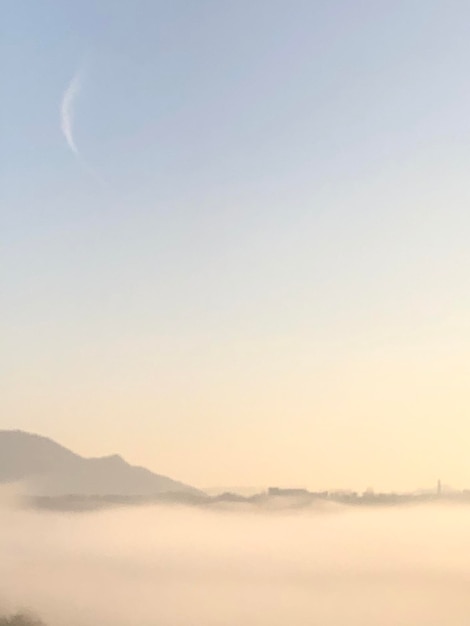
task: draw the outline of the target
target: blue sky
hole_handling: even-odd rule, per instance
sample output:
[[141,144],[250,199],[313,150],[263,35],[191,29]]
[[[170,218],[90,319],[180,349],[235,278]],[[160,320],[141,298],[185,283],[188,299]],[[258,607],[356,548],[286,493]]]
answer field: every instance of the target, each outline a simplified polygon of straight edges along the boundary
[[[47,433],[86,454],[120,450],[126,457],[199,484],[283,481],[324,486],[351,480],[357,487],[373,476],[384,486],[396,479],[407,485],[434,479],[436,454],[455,482],[469,480],[452,434],[464,429],[469,348],[469,123],[470,7],[467,2],[419,1],[398,2],[234,1],[37,2],[4,2],[0,48],[2,60],[1,145],[2,319],[3,425]],[[60,107],[68,85],[79,71],[80,88],[73,102],[73,135],[80,158],[71,151],[61,130]],[[382,449],[382,441],[408,442],[399,469],[394,454]],[[429,433],[429,450],[421,450],[423,430]]]

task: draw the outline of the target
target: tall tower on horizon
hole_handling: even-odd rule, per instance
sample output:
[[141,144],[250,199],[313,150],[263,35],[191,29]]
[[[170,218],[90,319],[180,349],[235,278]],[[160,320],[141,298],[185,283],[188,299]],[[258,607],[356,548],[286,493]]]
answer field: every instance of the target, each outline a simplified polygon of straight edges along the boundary
[[441,496],[442,490],[441,480],[439,479],[438,478],[437,485],[437,495],[438,497]]

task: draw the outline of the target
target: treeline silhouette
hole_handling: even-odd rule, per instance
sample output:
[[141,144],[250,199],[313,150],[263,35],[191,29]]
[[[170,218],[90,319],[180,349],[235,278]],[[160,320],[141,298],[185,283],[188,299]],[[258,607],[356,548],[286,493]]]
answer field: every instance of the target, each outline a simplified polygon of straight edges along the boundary
[[30,615],[23,613],[17,613],[11,616],[3,617],[0,616],[0,626],[45,626],[44,622]]

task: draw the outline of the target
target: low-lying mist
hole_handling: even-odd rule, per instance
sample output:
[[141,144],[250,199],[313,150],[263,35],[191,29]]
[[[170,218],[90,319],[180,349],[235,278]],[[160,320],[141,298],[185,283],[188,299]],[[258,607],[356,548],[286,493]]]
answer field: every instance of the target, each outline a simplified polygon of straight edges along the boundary
[[470,507],[436,506],[360,510],[336,507],[317,511],[252,513],[234,510],[214,511],[159,506],[70,515],[26,510],[12,505],[11,499],[0,506],[0,615],[28,609],[50,626],[288,626],[443,626],[468,626],[470,615]]

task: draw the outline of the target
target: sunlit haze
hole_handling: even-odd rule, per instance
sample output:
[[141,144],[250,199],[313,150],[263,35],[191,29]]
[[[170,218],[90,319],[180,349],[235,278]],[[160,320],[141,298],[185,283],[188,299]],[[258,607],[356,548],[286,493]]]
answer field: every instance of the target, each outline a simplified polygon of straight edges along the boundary
[[[469,441],[470,317],[470,113],[470,3],[455,0],[323,2],[315,0],[196,1],[102,0],[5,2],[0,37],[2,63],[0,220],[1,242],[1,429],[19,429],[48,436],[86,457],[119,453],[128,461],[200,488],[289,486],[313,489],[404,490],[433,487],[438,478],[457,488],[470,487]],[[267,544],[247,548],[259,586],[272,574]],[[139,552],[138,565],[128,564],[124,546],[114,577],[138,576],[154,563]],[[333,523],[353,541],[367,533],[369,522],[359,517]],[[219,517],[203,520],[198,512],[195,537],[220,536]],[[58,615],[36,586],[37,605],[45,617]],[[203,605],[200,623],[231,623]],[[75,522],[77,532],[102,534],[103,518],[92,532],[86,518]],[[230,534],[217,547],[235,555],[239,540]],[[287,522],[278,520],[266,535],[277,543]],[[218,554],[204,566],[204,576],[218,576]],[[314,578],[330,566],[321,560],[305,576]],[[389,519],[375,538],[380,545],[393,525]],[[220,591],[235,607],[237,586]],[[346,546],[345,568],[360,557]],[[406,545],[391,565],[401,572]],[[373,557],[364,579],[381,569]],[[119,543],[122,517],[109,539]],[[298,518],[301,538],[308,535],[305,518]],[[303,546],[298,545],[293,558],[303,563]],[[330,616],[327,605],[317,606],[317,615]],[[192,547],[187,562],[197,562],[198,550]],[[286,625],[290,604],[279,612]],[[51,545],[52,573],[58,565]],[[269,605],[261,589],[256,601]]]

